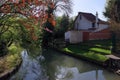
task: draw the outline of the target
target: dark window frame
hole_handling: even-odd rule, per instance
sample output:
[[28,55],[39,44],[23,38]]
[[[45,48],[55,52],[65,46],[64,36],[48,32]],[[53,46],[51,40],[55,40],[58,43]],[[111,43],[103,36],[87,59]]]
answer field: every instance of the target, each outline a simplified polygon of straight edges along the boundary
[[96,23],[92,22],[92,28],[95,28],[95,24]]

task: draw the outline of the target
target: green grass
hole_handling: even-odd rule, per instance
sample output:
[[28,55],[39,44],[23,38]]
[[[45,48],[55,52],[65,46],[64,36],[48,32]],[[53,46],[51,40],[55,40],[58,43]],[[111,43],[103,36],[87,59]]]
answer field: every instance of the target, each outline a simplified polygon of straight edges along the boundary
[[101,54],[97,54],[93,52],[82,50],[77,50],[77,48],[72,50],[69,49],[69,48],[65,48],[62,50],[70,53],[73,54],[80,56],[78,55],[82,56],[95,60],[102,62],[106,61],[108,58],[105,56]]
[[[111,44],[110,40],[98,40],[94,41],[91,41],[83,43],[73,45],[69,45],[61,50],[68,52],[72,54],[83,56],[94,60],[103,62],[107,60],[108,58],[104,55],[108,55],[111,54],[111,49],[110,51]],[[95,46],[98,45],[99,45],[99,47]],[[107,48],[109,49],[106,49]]]
[[[88,44],[93,44],[91,45],[102,47],[111,48],[112,46],[111,40],[92,40],[94,41],[89,41],[85,43]],[[83,44],[84,44],[84,43],[83,42]]]
[[88,50],[95,51],[97,54],[97,52],[102,54],[107,55],[111,54],[111,50],[102,49],[100,48],[91,48]]

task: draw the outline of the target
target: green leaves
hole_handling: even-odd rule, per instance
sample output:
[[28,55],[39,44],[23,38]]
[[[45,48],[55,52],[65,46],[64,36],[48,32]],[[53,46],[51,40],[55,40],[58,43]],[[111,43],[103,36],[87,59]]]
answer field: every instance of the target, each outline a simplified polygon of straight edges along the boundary
[[104,15],[110,19],[111,20],[113,20],[117,22],[120,22],[120,0],[108,0],[107,3],[107,7],[106,5]]

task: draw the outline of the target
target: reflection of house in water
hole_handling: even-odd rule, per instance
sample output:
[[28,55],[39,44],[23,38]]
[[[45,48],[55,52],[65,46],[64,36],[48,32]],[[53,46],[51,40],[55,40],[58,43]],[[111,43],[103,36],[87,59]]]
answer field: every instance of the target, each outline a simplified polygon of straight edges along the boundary
[[[92,65],[83,61],[78,60],[64,55],[58,54],[54,54],[53,56],[53,53],[49,51],[47,52],[50,52],[45,55],[49,55],[46,57],[49,57],[49,60],[47,60],[47,65],[48,63],[47,67],[48,67],[47,71],[51,80],[97,80],[96,78],[98,77],[96,76],[100,77],[98,76],[103,74],[102,73],[99,69],[99,71],[96,71],[96,67],[95,67]],[[98,72],[98,75],[97,74],[96,72]],[[105,77],[103,76],[102,76],[103,78]]]
[[69,80],[119,80],[120,78],[119,76],[114,74],[115,73],[111,73],[101,68],[96,66],[96,65],[88,63],[83,61],[75,60],[73,61],[72,59],[68,59],[70,62],[71,63],[64,61],[63,64],[66,64],[70,66],[65,66],[63,65],[62,67],[62,65],[58,67],[57,68],[57,72],[56,76],[58,80],[60,79]]
[[[98,68],[94,65],[89,64],[89,62],[87,65],[85,61],[85,63],[83,62],[78,63],[80,62],[72,64],[71,63],[71,68],[69,63],[69,67],[67,66],[59,66],[61,67],[57,68],[57,72],[56,76],[58,80],[60,79],[69,80],[119,80],[120,78],[119,76],[102,69],[99,68],[101,67]],[[74,64],[75,66],[76,67],[73,66]]]
[[79,71],[77,67],[73,67],[69,68],[62,67],[58,69],[58,73],[56,75],[56,80],[62,80],[60,79],[69,80],[105,80],[103,74],[102,75],[103,71],[101,70],[92,70],[84,72],[79,72],[81,71],[80,69]]

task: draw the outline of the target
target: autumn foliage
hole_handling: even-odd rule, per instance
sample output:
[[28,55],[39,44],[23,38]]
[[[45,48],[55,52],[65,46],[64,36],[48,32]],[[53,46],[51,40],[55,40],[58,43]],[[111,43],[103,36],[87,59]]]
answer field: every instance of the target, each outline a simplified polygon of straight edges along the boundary
[[[46,44],[46,43],[50,42],[51,37],[53,37],[52,35],[54,31],[54,28],[56,24],[56,22],[54,18],[54,13],[56,10],[63,11],[66,13],[70,13],[71,11],[71,0],[0,0],[0,13],[7,15],[9,15],[17,19],[17,17],[23,17],[21,18],[26,20],[27,21],[21,20],[17,22],[21,23],[19,24],[25,27],[23,28],[25,28],[27,32],[26,32],[28,36],[27,37],[25,40],[27,39],[32,42],[39,42],[41,38],[40,37],[38,33],[35,31],[42,32],[42,43]],[[22,34],[26,36],[24,33]],[[33,40],[35,41],[32,41]]]
[[[40,23],[40,26],[38,27],[42,28],[42,25],[47,21],[48,21],[54,26],[56,25],[56,21],[55,23],[53,12],[47,13],[49,12],[47,12],[49,8],[54,10],[54,3],[53,5],[52,0],[8,0],[1,2],[0,9],[0,13],[1,13],[5,14],[10,15],[10,14],[14,16],[14,15],[19,14],[29,19],[29,20],[33,20],[34,21],[33,24],[38,25],[36,24]],[[22,23],[31,34],[31,37],[35,40],[37,40],[37,36],[35,36],[34,31],[34,27],[27,23],[26,25],[26,22],[22,22]],[[43,29],[46,30],[48,29]]]

